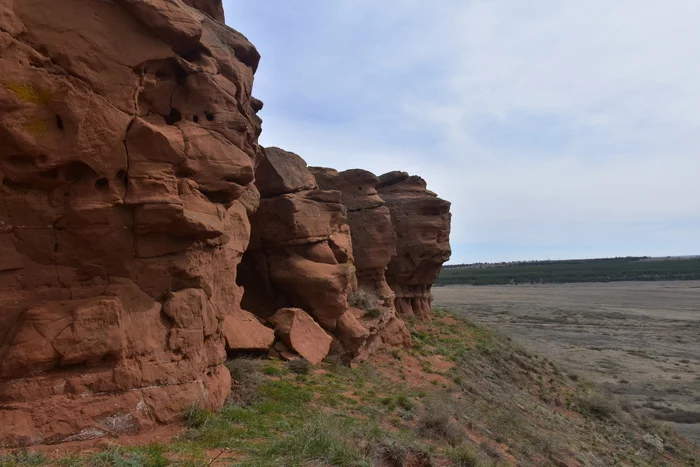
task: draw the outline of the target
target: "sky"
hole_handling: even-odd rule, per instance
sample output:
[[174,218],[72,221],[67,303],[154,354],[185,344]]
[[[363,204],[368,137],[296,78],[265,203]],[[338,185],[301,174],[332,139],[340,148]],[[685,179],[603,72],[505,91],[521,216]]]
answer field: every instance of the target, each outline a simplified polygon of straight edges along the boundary
[[656,256],[700,254],[700,3],[696,0],[532,0],[391,0],[224,0],[227,23],[247,36],[263,56],[255,78],[254,95],[265,102],[261,145],[281,147],[299,154],[311,165],[346,169],[360,167],[378,174],[397,169],[425,177],[429,188],[452,203],[452,263],[647,255]]

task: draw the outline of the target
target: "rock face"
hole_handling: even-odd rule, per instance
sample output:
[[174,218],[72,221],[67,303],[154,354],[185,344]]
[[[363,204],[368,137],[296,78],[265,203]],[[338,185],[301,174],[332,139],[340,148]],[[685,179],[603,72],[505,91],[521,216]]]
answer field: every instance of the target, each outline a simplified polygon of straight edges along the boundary
[[408,345],[410,341],[410,334],[402,321],[396,317],[394,302],[395,296],[386,279],[386,270],[391,260],[396,254],[397,238],[392,225],[391,214],[376,189],[380,180],[372,173],[364,170],[356,169],[339,172],[333,169],[313,167],[311,170],[321,188],[340,190],[343,205],[347,208],[348,223],[350,227],[358,289],[378,297],[379,301],[375,306],[381,313],[380,317],[374,321],[368,319],[366,324],[373,337],[366,342],[367,352],[384,342],[394,345]]
[[270,318],[270,322],[275,325],[275,332],[281,339],[285,345],[313,364],[319,364],[328,354],[332,339],[307,313],[300,309],[294,308],[285,308],[280,310]]
[[450,203],[437,197],[435,193],[427,190],[425,180],[417,176],[410,176],[404,172],[390,172],[379,177],[378,194],[385,202],[391,213],[392,224],[397,236],[396,254],[389,264],[386,276],[388,284],[394,290],[396,308],[401,316],[415,315],[422,317],[430,315],[432,298],[430,290],[440,271],[442,264],[449,259],[451,252],[449,241],[451,215],[449,211]]
[[183,0],[184,3],[201,11],[212,17],[214,19],[223,23],[225,19],[223,7],[222,0]]
[[[246,38],[223,24],[222,0],[0,0],[0,229],[0,445],[15,446],[86,439],[141,430],[177,419],[188,406],[221,407],[231,391],[231,376],[223,364],[228,354],[273,349],[292,359],[291,349],[317,363],[330,351],[352,361],[365,358],[380,345],[408,345],[411,337],[397,313],[427,315],[430,304],[430,287],[449,251],[449,204],[425,189],[422,179],[395,172],[378,178],[366,171],[309,170],[301,157],[278,148],[259,148],[261,102],[250,95],[260,56]],[[353,306],[361,290],[379,297],[371,310]]]
[[324,329],[336,336],[335,349],[351,358],[357,357],[370,332],[356,320],[355,311],[349,306],[348,295],[356,287],[351,240],[345,207],[341,203],[340,191],[318,189],[315,179],[300,156],[277,148],[266,148],[256,172],[256,184],[261,195],[259,210],[251,217],[252,229],[252,240],[244,259],[240,280],[246,291],[243,304],[262,316],[269,317],[282,308],[299,308],[310,314]]
[[[0,239],[0,444],[18,445],[67,441],[133,431],[177,418],[193,402],[212,408],[222,405],[230,390],[230,376],[225,367],[224,323],[268,335],[267,344],[273,333],[239,308],[242,292],[236,285],[237,266],[248,245],[250,233],[249,212],[255,209],[254,171],[259,152],[260,121],[255,114],[262,104],[251,97],[253,77],[260,56],[243,36],[178,0],[61,0],[0,0]],[[191,4],[222,21],[220,1],[191,0]]]

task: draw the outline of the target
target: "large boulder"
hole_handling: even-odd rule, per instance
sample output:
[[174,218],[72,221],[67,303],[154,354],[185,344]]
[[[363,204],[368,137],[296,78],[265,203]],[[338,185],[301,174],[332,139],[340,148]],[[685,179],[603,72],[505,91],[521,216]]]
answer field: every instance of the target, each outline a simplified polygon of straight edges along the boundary
[[304,190],[312,190],[316,188],[316,182],[313,176],[307,169],[306,162],[297,154],[274,147],[264,148],[264,156],[256,170],[256,184],[263,198],[268,198],[293,193]]
[[229,350],[236,351],[267,351],[274,341],[275,335],[273,330],[261,324],[254,315],[246,311],[242,310],[234,315],[229,315],[225,317],[223,324],[223,333]]
[[271,323],[275,325],[275,332],[286,346],[296,352],[311,363],[316,364],[320,363],[329,353],[332,337],[327,334],[304,310],[296,308],[285,308],[280,310],[270,318]]

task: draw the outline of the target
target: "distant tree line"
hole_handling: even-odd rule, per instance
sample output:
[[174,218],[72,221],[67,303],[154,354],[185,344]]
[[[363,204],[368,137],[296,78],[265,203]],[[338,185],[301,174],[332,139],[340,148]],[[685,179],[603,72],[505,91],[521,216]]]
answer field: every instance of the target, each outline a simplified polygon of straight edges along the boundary
[[479,263],[467,265],[450,265],[444,267],[436,283],[437,286],[454,284],[479,285],[592,282],[631,281],[684,280],[700,280],[700,259],[672,259],[660,261],[650,261],[648,257],[622,257],[578,260],[514,262],[510,263]]

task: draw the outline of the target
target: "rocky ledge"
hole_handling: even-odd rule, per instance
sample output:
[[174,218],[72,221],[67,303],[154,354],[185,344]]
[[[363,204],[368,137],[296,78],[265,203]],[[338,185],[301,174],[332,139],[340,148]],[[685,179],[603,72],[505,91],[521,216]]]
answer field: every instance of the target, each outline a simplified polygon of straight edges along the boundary
[[244,36],[224,25],[221,0],[0,0],[0,257],[0,445],[12,446],[62,442],[137,432],[176,419],[190,405],[219,408],[230,394],[231,378],[223,362],[241,352],[260,352],[287,359],[303,357],[316,363],[332,352],[349,362],[365,359],[376,347],[411,345],[402,315],[430,316],[430,288],[449,253],[450,204],[426,189],[425,181],[398,171],[378,177],[366,171],[309,168],[297,154],[259,146],[261,102],[252,97],[253,78],[260,56]]

